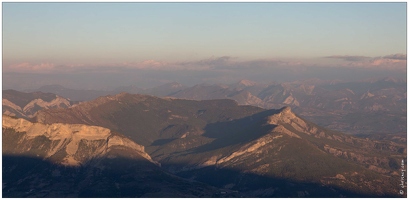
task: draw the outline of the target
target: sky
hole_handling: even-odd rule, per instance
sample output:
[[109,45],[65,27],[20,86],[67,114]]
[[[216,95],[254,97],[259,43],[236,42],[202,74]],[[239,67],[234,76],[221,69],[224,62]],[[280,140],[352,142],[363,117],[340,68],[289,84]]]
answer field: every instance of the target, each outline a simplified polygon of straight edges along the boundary
[[295,69],[309,67],[342,67],[406,71],[407,28],[406,3],[2,3],[3,49],[3,72],[26,73],[84,73],[92,71],[102,71],[119,73],[125,69],[164,71],[184,70],[222,72],[235,69],[237,73],[244,68],[261,69],[278,67]]

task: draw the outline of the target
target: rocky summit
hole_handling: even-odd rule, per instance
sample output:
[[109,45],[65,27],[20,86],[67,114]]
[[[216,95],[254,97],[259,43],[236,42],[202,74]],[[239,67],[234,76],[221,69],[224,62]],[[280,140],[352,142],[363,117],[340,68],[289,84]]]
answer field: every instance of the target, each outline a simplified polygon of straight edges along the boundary
[[34,117],[37,111],[44,109],[57,108],[67,108],[73,105],[75,103],[67,99],[62,97],[54,94],[48,93],[38,92],[26,93],[13,90],[4,90],[3,93],[2,106],[3,110],[3,114],[11,116],[21,117],[26,119]]

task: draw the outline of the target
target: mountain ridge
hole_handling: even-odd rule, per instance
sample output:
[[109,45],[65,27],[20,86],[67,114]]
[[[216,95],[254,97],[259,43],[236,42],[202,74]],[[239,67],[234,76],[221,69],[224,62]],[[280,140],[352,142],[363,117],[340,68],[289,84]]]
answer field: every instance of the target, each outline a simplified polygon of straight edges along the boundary
[[3,114],[6,114],[12,116],[22,117],[27,119],[35,116],[36,112],[42,109],[57,108],[66,108],[71,106],[76,103],[60,96],[50,93],[36,92],[30,93],[26,93],[13,90],[3,90],[3,100],[2,98],[3,106]]
[[[203,172],[208,168],[240,170],[246,178],[250,172],[265,176],[269,176],[320,183],[325,185],[349,188],[358,179],[365,180],[365,195],[374,192],[379,195],[392,195],[396,190],[392,187],[393,177],[398,175],[396,171],[399,161],[399,156],[406,152],[406,147],[392,142],[382,142],[358,138],[320,128],[316,125],[302,119],[292,112],[291,108],[287,107],[277,110],[267,110],[250,106],[241,106],[231,100],[215,100],[197,101],[155,97],[144,95],[134,95],[122,93],[118,95],[102,97],[94,102],[89,102],[87,106],[79,105],[74,108],[53,110],[43,110],[37,116],[36,120],[48,123],[55,123],[59,121],[104,125],[114,129],[132,138],[145,138],[141,141],[147,148],[147,152],[166,169],[185,178],[192,178],[199,181],[205,181]],[[241,190],[249,185],[245,184],[232,187],[236,190]],[[381,180],[385,180],[382,188],[375,186]],[[174,170],[179,163],[185,163],[184,167]],[[320,173],[316,171],[317,167],[322,169]],[[361,190],[355,188],[350,188],[356,192]],[[278,163],[274,165],[268,164],[269,162]],[[139,127],[131,126],[139,123]],[[312,160],[315,156],[319,160]],[[77,113],[76,109],[83,110]],[[266,152],[276,152],[271,154]]]
[[[17,132],[25,132],[24,136],[18,139],[17,146],[21,146],[21,149],[26,149],[27,146],[22,147],[20,143],[27,144],[26,140],[31,140],[37,138],[42,138],[49,141],[41,145],[42,146],[49,142],[50,147],[50,151],[46,152],[43,159],[47,159],[51,158],[61,151],[65,151],[65,156],[59,160],[54,160],[60,164],[70,166],[79,166],[94,158],[103,156],[114,146],[120,146],[132,149],[138,153],[142,157],[151,162],[156,164],[144,150],[144,147],[120,135],[111,133],[111,130],[101,127],[76,124],[67,124],[55,123],[51,125],[47,125],[39,123],[33,123],[23,119],[16,119],[3,115],[2,123],[3,125],[3,129],[12,129]],[[80,158],[76,155],[81,146],[80,142],[87,141],[86,143],[97,143],[96,149],[85,158]],[[8,148],[3,148],[3,154],[8,154]]]

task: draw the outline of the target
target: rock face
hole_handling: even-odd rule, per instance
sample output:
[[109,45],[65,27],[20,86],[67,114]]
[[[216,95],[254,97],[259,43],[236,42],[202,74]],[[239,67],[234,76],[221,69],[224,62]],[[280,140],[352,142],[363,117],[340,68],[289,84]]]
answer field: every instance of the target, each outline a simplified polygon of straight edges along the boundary
[[240,81],[236,84],[239,86],[247,87],[254,86],[258,83],[249,80],[245,80],[245,79]]
[[70,107],[74,103],[67,99],[57,95],[49,93],[36,92],[32,93],[25,93],[12,90],[4,90],[3,93],[2,106],[3,104],[3,114],[7,115],[12,116],[27,118],[31,118],[35,116],[36,112],[42,109],[61,108],[66,108]]
[[5,114],[11,116],[17,116],[15,115],[25,116],[21,107],[6,99],[3,99],[2,102],[3,110],[3,114]]
[[[111,149],[118,148],[126,148],[131,152],[139,155],[145,159],[154,163],[148,154],[144,151],[144,147],[139,145],[125,137],[113,133],[108,129],[96,126],[90,126],[78,124],[65,124],[57,123],[49,125],[38,123],[32,123],[24,119],[16,119],[3,115],[3,129],[7,131],[3,133],[3,147],[3,155],[24,155],[41,156],[42,159],[51,160],[55,163],[67,166],[80,166],[93,159],[105,156]],[[12,129],[12,133],[7,129]]]
[[71,106],[70,102],[66,99],[59,96],[56,96],[56,98],[49,102],[45,101],[41,99],[35,99],[31,101],[25,106],[24,105],[23,112],[26,113],[33,113],[33,114],[38,110],[34,110],[36,106],[44,109],[57,108],[64,108],[69,107]]

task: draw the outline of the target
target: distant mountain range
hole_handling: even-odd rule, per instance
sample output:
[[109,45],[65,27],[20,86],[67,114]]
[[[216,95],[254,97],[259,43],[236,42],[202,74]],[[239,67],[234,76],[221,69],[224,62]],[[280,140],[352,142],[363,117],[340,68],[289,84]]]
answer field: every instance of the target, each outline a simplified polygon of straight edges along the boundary
[[64,87],[60,85],[47,85],[35,90],[30,90],[26,92],[30,92],[29,93],[38,91],[56,94],[67,98],[74,101],[86,101],[93,100],[101,96],[112,95],[118,94],[124,92],[135,94],[148,94],[158,96],[167,96],[171,94],[186,88],[186,87],[180,84],[175,82],[171,82],[160,86],[147,89],[143,89],[136,86],[127,86],[119,87],[111,91],[91,90],[85,90],[71,89]]
[[284,106],[291,106],[296,113],[324,127],[335,130],[352,134],[370,136],[373,134],[400,134],[406,132],[406,110],[407,92],[406,81],[399,81],[394,79],[386,78],[378,80],[368,80],[360,82],[342,82],[314,80],[301,81],[285,83],[276,83],[264,85],[244,80],[232,85],[197,85],[173,94],[171,96],[181,98],[197,100],[218,99],[231,99],[235,100],[242,105],[253,105],[268,109],[273,108],[280,108]]
[[[105,91],[73,90],[58,86],[42,87],[59,93],[32,92],[28,93],[3,89],[3,197],[402,197],[399,193],[400,167],[406,156],[406,82],[388,79],[348,83],[333,81],[311,80],[302,82],[261,84],[246,80],[230,85],[208,85],[204,84],[187,87],[177,83],[171,83],[150,89],[142,89],[135,86],[122,87],[110,92]],[[91,98],[104,94],[90,101],[72,101],[71,97]],[[340,130],[348,130],[349,134],[338,132]],[[140,93],[150,93],[154,96]]]
[[239,196],[254,197],[352,197],[397,196],[398,189],[395,182],[399,177],[398,171],[401,160],[406,154],[406,146],[401,144],[357,138],[322,128],[295,115],[288,106],[279,110],[267,110],[251,106],[240,106],[232,100],[214,100],[200,101],[165,98],[143,95],[122,93],[114,96],[101,97],[93,101],[81,103],[71,108],[41,110],[36,116],[35,121],[52,125],[57,123],[82,124],[104,127],[119,133],[144,146],[147,153],[167,171],[184,178],[205,183],[214,187],[238,192]]
[[247,80],[242,80],[236,83],[228,85],[211,85],[203,84],[187,87],[175,82],[170,83],[149,89],[143,89],[136,86],[124,86],[111,91],[72,90],[59,86],[45,86],[35,91],[50,92],[71,100],[80,101],[92,100],[104,95],[114,95],[124,92],[135,94],[147,94],[162,97],[167,96],[171,97],[195,100],[226,99],[233,99],[241,105],[251,105],[269,109],[273,108],[277,109],[288,105],[301,116],[316,123],[321,126],[346,133],[368,137],[378,134],[391,134],[400,135],[406,132],[406,109],[407,92],[406,81],[389,78],[382,79],[371,79],[358,82],[327,81],[316,79],[301,81],[281,83],[261,84]]
[[203,84],[187,87],[175,82],[148,89],[143,89],[136,86],[126,86],[117,88],[112,91],[84,90],[78,90],[70,89],[57,85],[44,86],[38,89],[28,92],[33,92],[38,91],[52,93],[76,101],[83,101],[92,100],[102,96],[118,94],[124,92],[135,94],[146,94],[163,97],[168,96],[197,100],[220,99],[232,99],[237,101],[241,105],[256,105],[267,108],[286,106],[294,106],[304,108],[309,107],[319,109],[336,111],[341,110],[347,111],[351,110],[368,111],[406,111],[406,81],[387,78],[382,79],[370,80],[359,82],[347,82],[333,81],[311,80],[281,83],[261,84],[247,80],[241,80],[240,82],[228,85],[222,85],[218,84],[212,85]]

